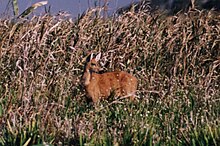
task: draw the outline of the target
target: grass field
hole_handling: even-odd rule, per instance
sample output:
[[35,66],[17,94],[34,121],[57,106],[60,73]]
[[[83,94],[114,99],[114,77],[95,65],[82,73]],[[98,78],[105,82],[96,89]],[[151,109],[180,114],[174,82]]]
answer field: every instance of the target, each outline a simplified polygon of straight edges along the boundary
[[[101,18],[99,9],[93,9],[77,20],[71,20],[62,15],[52,16],[46,15],[33,17],[29,20],[22,20],[15,23],[5,19],[0,21],[0,141],[0,145],[39,145],[43,144],[54,145],[125,145],[150,145],[178,145],[182,146],[189,145],[203,146],[210,145],[219,145],[220,141],[220,16],[218,12],[192,10],[187,13],[168,16],[159,13],[151,14],[142,12],[136,13],[128,12],[115,18]],[[116,99],[112,97],[95,105],[87,102],[84,89],[80,82],[83,71],[86,55],[91,52],[95,53],[102,52],[102,63],[105,71],[122,70],[129,72],[138,78],[138,89],[136,101],[132,102],[126,99]]]

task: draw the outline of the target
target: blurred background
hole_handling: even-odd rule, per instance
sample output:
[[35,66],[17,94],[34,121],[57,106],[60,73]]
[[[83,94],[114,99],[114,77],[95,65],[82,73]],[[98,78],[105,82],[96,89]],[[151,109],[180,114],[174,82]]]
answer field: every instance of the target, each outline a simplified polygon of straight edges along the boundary
[[[64,11],[70,14],[71,17],[76,18],[81,14],[87,10],[87,9],[97,7],[104,7],[105,11],[108,16],[113,14],[115,12],[120,13],[125,11],[131,8],[132,4],[136,4],[135,5],[138,10],[140,6],[144,6],[144,9],[157,10],[157,9],[164,10],[169,13],[172,14],[176,13],[182,10],[184,10],[182,11],[188,10],[189,7],[195,7],[199,9],[212,9],[219,10],[220,8],[220,0],[48,0],[48,4],[44,7],[40,7],[35,11],[34,12],[35,16],[45,12],[49,12],[52,14],[56,14],[60,12]],[[13,0],[0,0],[0,16],[13,16],[12,3]],[[43,0],[17,0],[18,4],[19,12],[21,13],[33,4],[41,1]]]
[[[115,10],[124,6],[126,6],[132,3],[140,1],[141,0],[48,0],[47,9],[51,8],[50,9],[51,14],[55,14],[61,11],[65,11],[71,14],[72,17],[77,17],[79,13],[80,14],[81,14],[89,8],[92,8],[98,6],[102,6],[107,5],[109,14],[113,13]],[[0,0],[0,14],[5,16],[6,15],[11,15],[12,13],[12,9],[11,5],[10,0]],[[33,4],[43,0],[18,0],[19,11],[22,12]],[[35,13],[38,14],[44,12],[45,12],[45,7],[39,7]]]

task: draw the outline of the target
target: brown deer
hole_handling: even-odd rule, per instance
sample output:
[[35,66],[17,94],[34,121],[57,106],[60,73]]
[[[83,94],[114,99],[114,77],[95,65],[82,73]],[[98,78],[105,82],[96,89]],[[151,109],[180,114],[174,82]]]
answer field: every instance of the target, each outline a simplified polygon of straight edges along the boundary
[[82,82],[85,87],[85,89],[87,93],[88,98],[93,100],[92,101],[95,103],[99,101],[101,99],[106,99],[113,93],[117,96],[121,96],[130,97],[131,100],[133,100],[135,96],[135,93],[137,89],[137,78],[128,73],[123,71],[118,71],[110,72],[99,74],[100,68],[98,62],[100,60],[101,54],[100,52],[95,58],[93,58],[93,54],[87,57],[87,60],[85,66],[84,73],[82,78]]

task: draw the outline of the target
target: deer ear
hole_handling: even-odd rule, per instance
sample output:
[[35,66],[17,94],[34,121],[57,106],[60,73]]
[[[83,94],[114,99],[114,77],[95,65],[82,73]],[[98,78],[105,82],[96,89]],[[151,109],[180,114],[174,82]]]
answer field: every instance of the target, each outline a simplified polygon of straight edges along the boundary
[[89,60],[90,62],[93,58],[93,53],[91,53],[90,56],[90,60]]
[[98,61],[100,60],[101,56],[101,52],[96,56],[95,60]]

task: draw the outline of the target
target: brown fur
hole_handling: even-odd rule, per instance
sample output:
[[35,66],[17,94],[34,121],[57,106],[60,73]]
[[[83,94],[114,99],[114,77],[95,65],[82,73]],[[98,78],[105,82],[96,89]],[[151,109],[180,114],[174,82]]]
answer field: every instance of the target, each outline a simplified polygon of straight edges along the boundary
[[97,58],[98,54],[95,59],[91,57],[90,60],[86,63],[84,72],[82,80],[82,82],[85,87],[86,93],[87,91],[87,96],[94,102],[98,102],[100,98],[104,98],[104,99],[108,98],[111,94],[113,92],[114,92],[116,96],[130,96],[130,99],[133,100],[137,89],[137,81],[136,77],[135,77],[130,74],[126,72],[122,71],[109,72],[101,74],[97,73],[100,69],[97,62],[99,60],[100,56]]

